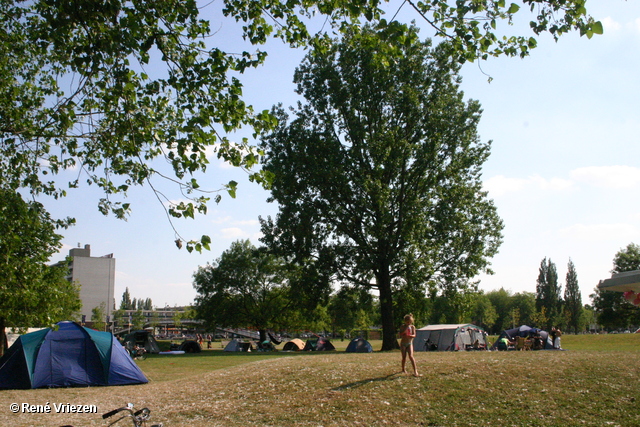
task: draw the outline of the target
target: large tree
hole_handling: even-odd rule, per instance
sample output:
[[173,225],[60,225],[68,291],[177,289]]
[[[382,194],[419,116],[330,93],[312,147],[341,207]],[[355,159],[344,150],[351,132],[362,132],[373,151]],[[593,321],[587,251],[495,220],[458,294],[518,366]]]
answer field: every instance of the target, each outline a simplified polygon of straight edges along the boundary
[[570,258],[567,269],[564,297],[564,308],[568,326],[574,333],[578,333],[582,328],[583,309],[582,298],[578,282],[577,273],[573,262]]
[[[381,18],[382,9],[399,10],[383,1],[318,1],[229,0],[219,3],[200,4],[195,0],[160,0],[138,1],[110,0],[0,0],[0,181],[57,197],[63,196],[69,188],[88,183],[102,187],[105,194],[98,204],[101,211],[123,217],[131,210],[125,195],[131,186],[146,184],[156,189],[154,178],[165,177],[175,184],[181,195],[176,198],[157,190],[158,199],[169,205],[168,215],[187,217],[206,212],[209,195],[200,188],[196,173],[206,170],[210,150],[234,165],[249,169],[258,161],[259,154],[246,140],[232,141],[227,134],[246,125],[258,131],[275,125],[273,118],[265,112],[256,112],[243,101],[242,85],[237,75],[264,62],[267,53],[248,47],[246,51],[231,52],[214,45],[212,19],[217,23],[223,15],[241,22],[244,36],[252,45],[260,45],[273,35],[296,47],[313,39],[306,25],[314,14],[331,23],[322,28],[345,28],[362,17],[368,20]],[[589,37],[602,31],[602,25],[587,15],[585,0],[521,0],[522,6],[502,0],[459,1],[454,5],[445,0],[403,2],[398,8],[409,8],[438,36],[449,41],[451,58],[463,62],[494,55],[526,56],[536,44],[535,35],[548,31],[555,37],[574,29]],[[500,26],[529,11],[531,18],[530,29],[514,35]],[[176,244],[181,247],[186,239],[188,250],[208,248],[210,238],[184,239],[176,231]],[[51,176],[71,168],[79,173],[69,182],[58,182]],[[230,181],[223,186],[234,196],[237,183]],[[265,179],[259,171],[253,172],[252,179]]]
[[61,236],[56,232],[58,227],[66,225],[65,221],[53,220],[40,203],[25,201],[20,194],[14,191],[0,188],[0,356],[4,351],[6,344],[5,327],[47,326],[59,321],[72,319],[81,306],[78,287],[67,280],[68,264],[64,263],[52,266],[47,265],[49,258],[59,250]]
[[262,220],[265,244],[273,250],[297,257],[334,256],[337,279],[379,292],[384,350],[395,348],[394,294],[402,286],[427,284],[445,286],[484,270],[500,244],[502,224],[493,205],[481,188],[480,171],[489,154],[490,144],[481,142],[476,131],[481,108],[476,101],[465,102],[459,88],[458,65],[448,54],[446,48],[434,48],[418,39],[416,29],[398,25],[392,27],[352,29],[328,47],[311,52],[296,71],[294,79],[305,102],[292,111],[293,117],[290,122],[282,108],[275,111],[281,122],[274,132],[264,138],[262,146],[266,154],[264,169],[273,174],[272,200],[278,202],[280,210],[275,219]]
[[561,318],[562,299],[561,290],[561,286],[558,282],[558,275],[555,263],[545,257],[540,264],[538,277],[536,287],[536,309],[541,313],[543,308],[547,320],[545,325],[538,326],[543,327],[549,330],[560,322]]
[[236,241],[212,264],[201,267],[195,272],[193,285],[197,292],[195,303],[197,317],[204,320],[207,328],[212,329],[219,326],[232,327],[250,327],[259,329],[261,342],[267,339],[266,333],[267,329],[279,327],[285,320],[290,311],[296,307],[289,295],[290,291],[290,283],[287,272],[288,268],[282,259],[266,252],[263,248],[256,248],[248,241]]

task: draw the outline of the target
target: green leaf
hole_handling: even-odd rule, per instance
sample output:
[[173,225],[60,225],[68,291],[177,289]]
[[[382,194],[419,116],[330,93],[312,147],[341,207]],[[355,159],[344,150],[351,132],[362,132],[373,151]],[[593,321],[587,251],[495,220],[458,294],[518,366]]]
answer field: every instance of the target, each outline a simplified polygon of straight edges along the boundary
[[236,197],[236,192],[238,183],[237,182],[232,180],[226,185],[227,191],[230,196],[231,197],[235,199]]
[[520,6],[512,2],[507,12],[509,14],[513,14],[517,12],[520,8]]
[[591,25],[591,29],[595,34],[602,35],[603,33],[603,26],[601,22],[600,21],[596,21]]
[[204,234],[201,238],[201,243],[203,247],[207,250],[211,250],[210,249],[211,238],[209,236],[205,235]]

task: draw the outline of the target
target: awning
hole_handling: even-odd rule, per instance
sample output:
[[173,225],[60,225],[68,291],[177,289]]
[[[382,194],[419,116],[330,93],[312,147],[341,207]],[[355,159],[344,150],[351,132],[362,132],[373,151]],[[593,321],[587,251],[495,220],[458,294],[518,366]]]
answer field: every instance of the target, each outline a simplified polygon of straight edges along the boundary
[[598,288],[601,290],[615,291],[622,292],[632,291],[636,293],[640,293],[640,270],[631,271],[613,274],[611,278],[599,281]]

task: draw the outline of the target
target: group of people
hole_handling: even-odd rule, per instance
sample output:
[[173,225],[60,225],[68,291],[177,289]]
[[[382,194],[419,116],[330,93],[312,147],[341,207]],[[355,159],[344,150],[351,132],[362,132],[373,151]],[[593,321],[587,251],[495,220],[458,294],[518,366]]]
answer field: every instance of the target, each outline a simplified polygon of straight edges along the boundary
[[212,342],[212,338],[211,334],[206,335],[206,337],[201,334],[196,334],[196,340],[199,344],[201,348],[202,347],[204,343],[204,339],[206,338],[207,342],[207,348],[209,349],[213,348],[211,346]]
[[[504,351],[510,348],[519,349],[527,349],[525,348],[517,348],[517,339],[523,340],[526,338],[517,338],[513,340],[506,336],[502,336],[498,341],[496,349]],[[535,350],[541,350],[545,348],[545,339],[538,333],[529,336],[526,340],[531,341],[529,348]],[[549,335],[553,349],[561,349],[561,340],[562,332],[560,328],[552,327]]]

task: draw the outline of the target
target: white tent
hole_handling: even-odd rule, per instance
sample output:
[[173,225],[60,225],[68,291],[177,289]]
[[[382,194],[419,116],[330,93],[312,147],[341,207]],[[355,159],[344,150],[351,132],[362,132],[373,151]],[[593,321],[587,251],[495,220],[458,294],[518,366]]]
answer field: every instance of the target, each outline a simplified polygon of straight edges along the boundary
[[471,324],[440,324],[438,325],[431,325],[421,328],[416,331],[416,336],[413,342],[414,351],[450,351],[480,349],[486,349],[487,344],[486,339],[487,334],[482,328]]

